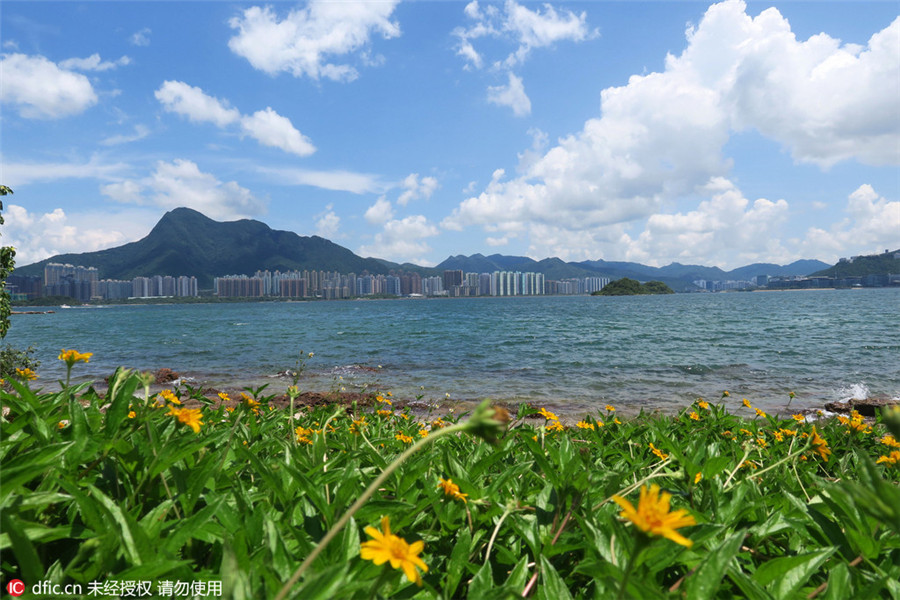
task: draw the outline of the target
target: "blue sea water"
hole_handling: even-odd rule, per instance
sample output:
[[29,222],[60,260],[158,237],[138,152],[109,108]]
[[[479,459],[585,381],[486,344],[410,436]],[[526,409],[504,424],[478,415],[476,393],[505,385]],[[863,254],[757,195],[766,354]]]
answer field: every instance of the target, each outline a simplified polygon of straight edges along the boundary
[[193,378],[196,385],[230,388],[270,383],[269,391],[282,393],[291,380],[278,374],[296,368],[300,354],[316,353],[306,361],[300,387],[317,391],[375,389],[392,392],[396,397],[424,402],[475,401],[486,397],[511,402],[527,401],[573,414],[594,411],[609,403],[629,413],[642,408],[674,412],[699,397],[717,401],[725,389],[732,393],[726,402],[738,406],[743,397],[767,411],[784,410],[791,390],[797,395],[790,408],[819,407],[828,401],[859,397],[900,398],[900,289],[868,289],[619,297],[541,297],[117,306],[58,309],[51,315],[15,315],[6,341],[20,347],[35,345],[41,363],[38,384],[53,388],[66,372],[57,356],[62,348],[94,353],[90,363],[76,366],[77,377],[100,381],[120,365],[148,371],[166,367]]

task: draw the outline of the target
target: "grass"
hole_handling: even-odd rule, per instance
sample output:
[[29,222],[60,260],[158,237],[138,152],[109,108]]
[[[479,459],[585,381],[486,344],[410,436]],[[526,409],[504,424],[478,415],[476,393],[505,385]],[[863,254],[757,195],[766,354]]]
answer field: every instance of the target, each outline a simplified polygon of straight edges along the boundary
[[[172,582],[220,582],[225,598],[548,598],[900,598],[900,462],[892,463],[893,440],[879,417],[873,426],[856,419],[804,422],[762,414],[749,406],[730,415],[722,405],[695,403],[677,415],[619,419],[607,408],[566,429],[550,413],[523,406],[510,418],[485,406],[464,418],[450,416],[426,421],[390,405],[386,394],[372,405],[271,410],[265,388],[223,402],[188,387],[168,397],[150,393],[146,376],[122,369],[113,374],[103,397],[86,384],[49,391],[26,378],[9,380],[0,394],[4,413],[0,429],[0,567],[3,579],[89,585],[91,581]],[[664,538],[666,520],[679,510],[697,524],[676,526],[689,546]],[[637,498],[654,483],[671,501],[663,507]],[[623,499],[642,517],[663,522],[662,530],[623,516]],[[375,540],[369,558],[361,558],[361,545]]]

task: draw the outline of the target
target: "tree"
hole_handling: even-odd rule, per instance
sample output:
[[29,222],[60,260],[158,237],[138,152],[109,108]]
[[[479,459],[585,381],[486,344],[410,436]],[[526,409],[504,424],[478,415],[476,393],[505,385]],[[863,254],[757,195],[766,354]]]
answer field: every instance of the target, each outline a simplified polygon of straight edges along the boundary
[[[5,337],[9,329],[11,309],[10,302],[10,296],[6,288],[6,279],[9,273],[13,271],[15,262],[15,249],[10,246],[3,246],[0,250],[0,339]],[[0,196],[5,196],[13,193],[12,189],[4,185],[0,185]],[[4,223],[2,213],[3,205],[0,201],[0,226]]]

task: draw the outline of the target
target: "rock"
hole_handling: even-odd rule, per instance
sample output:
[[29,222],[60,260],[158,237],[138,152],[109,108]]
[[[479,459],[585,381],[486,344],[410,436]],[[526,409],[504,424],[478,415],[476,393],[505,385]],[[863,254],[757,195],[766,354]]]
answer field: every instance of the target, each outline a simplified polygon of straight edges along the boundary
[[168,368],[162,368],[157,370],[154,375],[156,384],[163,384],[178,380],[181,376],[179,374]]
[[861,415],[871,417],[876,416],[876,411],[888,406],[896,406],[900,404],[897,400],[885,398],[870,398],[868,399],[852,399],[846,402],[831,402],[825,404],[825,409],[838,413],[849,413],[853,410],[858,411]]

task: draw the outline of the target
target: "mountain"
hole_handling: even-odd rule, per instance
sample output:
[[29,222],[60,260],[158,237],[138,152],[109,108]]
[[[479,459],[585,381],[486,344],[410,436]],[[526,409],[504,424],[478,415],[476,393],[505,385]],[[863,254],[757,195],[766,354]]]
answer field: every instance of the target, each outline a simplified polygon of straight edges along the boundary
[[60,255],[17,269],[16,275],[41,275],[46,263],[57,262],[96,267],[102,279],[130,279],[137,276],[170,275],[175,276],[196,276],[200,288],[210,288],[216,276],[254,273],[262,269],[287,271],[309,269],[360,273],[366,269],[372,274],[386,273],[390,270],[379,260],[361,258],[349,250],[319,236],[305,237],[292,232],[274,230],[262,222],[251,220],[217,222],[190,208],[177,208],[165,214],[147,236],[141,240],[118,247],[96,252]]
[[859,256],[848,259],[843,259],[833,266],[814,272],[812,275],[838,278],[876,276],[900,273],[900,249],[892,251],[886,251],[882,254]]
[[[575,262],[567,262],[555,257],[538,261],[527,257],[496,254],[485,256],[481,254],[451,256],[432,269],[408,263],[400,264],[377,258],[362,258],[345,248],[319,236],[303,237],[292,232],[275,230],[261,222],[248,219],[228,222],[217,222],[192,209],[177,208],[165,214],[146,237],[136,242],[97,252],[58,255],[34,264],[17,268],[16,275],[42,275],[45,263],[57,262],[96,267],[102,279],[130,279],[137,276],[170,275],[196,276],[200,287],[208,290],[217,276],[251,274],[258,270],[320,270],[361,273],[384,274],[394,271],[414,271],[422,276],[439,275],[446,269],[480,273],[499,271],[537,272],[549,279],[583,278],[589,276],[603,276],[614,280],[625,277],[641,281],[659,280],[678,291],[695,290],[694,280],[748,280],[758,275],[807,275],[827,267],[826,263],[814,260],[797,261],[785,266],[761,263],[746,266],[726,272],[719,268],[673,263],[664,267],[653,267],[637,263],[598,260]],[[865,269],[864,262],[856,262],[855,270]],[[883,260],[897,262],[892,253]]]

